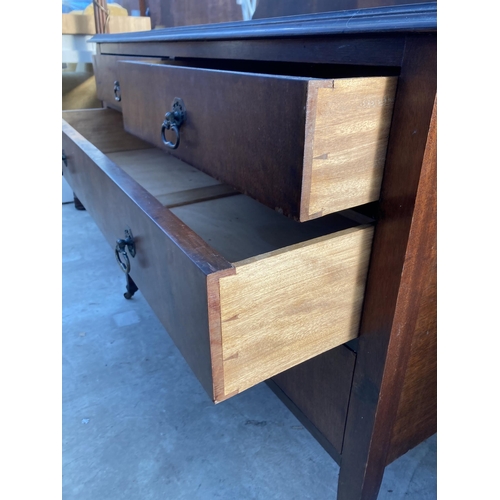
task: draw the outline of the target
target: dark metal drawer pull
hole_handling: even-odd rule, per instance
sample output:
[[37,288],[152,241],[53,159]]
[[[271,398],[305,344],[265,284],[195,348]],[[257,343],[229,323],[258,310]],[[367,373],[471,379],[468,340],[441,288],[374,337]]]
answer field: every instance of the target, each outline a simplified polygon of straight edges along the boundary
[[135,242],[132,233],[131,229],[125,229],[125,238],[117,240],[115,248],[115,257],[121,269],[126,275],[126,288],[127,292],[123,294],[127,300],[131,299],[138,288],[134,281],[132,279],[129,274],[131,268],[128,253],[134,258],[136,254]]
[[121,102],[121,93],[119,81],[114,81],[114,89],[115,101]]
[[130,229],[125,229],[125,239],[118,239],[116,243],[115,252],[115,257],[122,271],[127,274],[130,272],[130,262],[127,251],[127,249],[132,257],[135,257],[136,252],[134,239],[132,233]]
[[63,149],[62,152],[62,160],[65,166],[67,167],[68,165],[67,161],[67,157]]
[[[167,146],[172,149],[178,148],[180,141],[180,128],[186,117],[185,105],[182,99],[176,97],[172,103],[172,110],[166,113],[161,129],[161,134],[162,142]],[[172,130],[176,135],[176,139],[175,144],[165,138],[165,130]]]
[[125,294],[124,292],[124,297],[128,300],[130,300],[138,289],[137,285],[135,283],[132,279],[128,273],[126,276],[126,288],[127,292]]

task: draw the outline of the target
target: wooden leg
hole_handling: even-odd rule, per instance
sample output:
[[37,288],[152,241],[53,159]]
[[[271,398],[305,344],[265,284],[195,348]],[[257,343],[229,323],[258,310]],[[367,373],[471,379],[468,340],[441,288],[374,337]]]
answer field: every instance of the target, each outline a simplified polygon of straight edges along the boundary
[[75,209],[79,210],[81,211],[86,210],[84,206],[81,202],[76,196],[73,192],[74,203]]
[[426,37],[408,36],[395,105],[380,204],[381,216],[376,228],[362,318],[353,383],[347,418],[341,462],[338,492],[338,500],[376,500],[390,451],[391,438],[411,346],[426,271],[432,260],[432,248],[436,222],[436,152],[435,103],[436,81],[436,39],[431,36]]

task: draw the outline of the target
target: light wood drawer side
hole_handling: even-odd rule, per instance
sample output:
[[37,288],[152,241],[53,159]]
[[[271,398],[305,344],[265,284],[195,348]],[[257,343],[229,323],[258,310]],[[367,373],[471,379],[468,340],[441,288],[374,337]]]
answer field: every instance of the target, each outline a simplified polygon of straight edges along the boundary
[[313,80],[309,82],[304,159],[303,183],[300,220],[305,221],[348,208],[378,200],[379,196],[385,160],[397,81],[396,77],[374,77],[368,78],[339,79],[332,81]]
[[[216,400],[223,400],[304,361],[357,337],[374,227],[364,226],[346,230],[252,258],[234,264],[235,274],[220,273],[220,280],[209,282],[209,286],[220,288],[214,293],[209,290],[209,308],[220,307],[220,347],[217,341],[216,349],[219,359],[215,359],[212,350],[212,364],[222,363],[218,379],[214,378]],[[218,304],[210,304],[210,297],[218,297]]]

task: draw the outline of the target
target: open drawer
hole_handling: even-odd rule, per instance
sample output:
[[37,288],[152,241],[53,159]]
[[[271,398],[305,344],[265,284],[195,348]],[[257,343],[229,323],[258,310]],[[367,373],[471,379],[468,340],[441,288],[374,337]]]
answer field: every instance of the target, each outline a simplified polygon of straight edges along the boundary
[[[385,161],[397,77],[317,78],[228,71],[126,60],[117,62],[121,93],[121,106],[126,130],[245,193],[269,207],[297,220],[305,221],[378,200]],[[165,115],[173,110],[173,102],[180,102],[185,119],[178,128],[179,141],[172,130],[162,132]]]
[[63,172],[68,181],[113,248],[126,229],[131,230],[135,243],[136,255],[130,258],[130,275],[213,400],[219,402],[308,359],[357,337],[373,232],[372,225],[360,225],[351,218],[335,214],[302,224],[289,219],[220,183],[202,172],[124,132],[119,112],[109,109],[69,111],[63,113]]

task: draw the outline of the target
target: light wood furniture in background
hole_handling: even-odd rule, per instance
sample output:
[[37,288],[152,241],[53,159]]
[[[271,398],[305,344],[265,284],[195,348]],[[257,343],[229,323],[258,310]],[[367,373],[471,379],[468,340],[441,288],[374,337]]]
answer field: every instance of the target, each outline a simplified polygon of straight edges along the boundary
[[[87,42],[90,37],[96,33],[96,28],[94,15],[62,14],[62,39],[63,55],[62,60],[63,64],[62,81],[62,110],[69,110],[97,108],[102,107],[102,102],[98,99],[92,59],[95,49],[95,45]],[[110,16],[107,26],[107,32],[114,33],[151,30],[151,24],[150,17],[125,16]],[[74,201],[73,193],[63,177],[63,189],[62,193],[63,203]]]
[[[70,14],[62,14],[62,33],[66,35],[92,35],[96,34],[96,30],[94,17],[90,15],[81,15],[68,13]],[[107,26],[108,28],[108,33],[120,33],[127,32],[146,31],[151,29],[151,21],[149,17],[129,16],[110,16]]]
[[[87,42],[96,32],[94,15],[62,14],[63,56],[63,63],[66,67],[62,75],[62,109],[81,109],[101,107],[101,103],[97,96],[95,78],[92,63],[92,56],[95,51],[95,45]],[[107,26],[109,33],[115,33],[139,31],[146,31],[151,29],[150,17],[115,16],[110,16]]]

